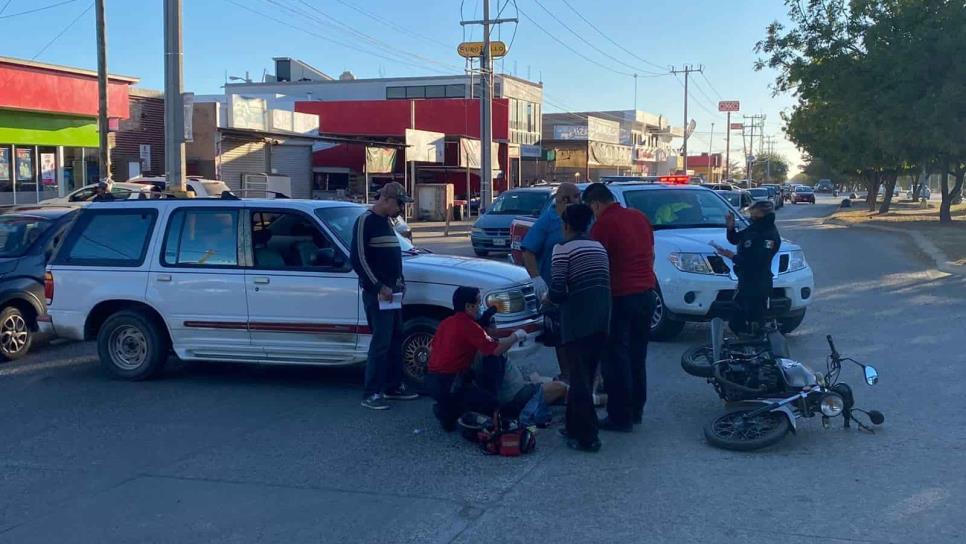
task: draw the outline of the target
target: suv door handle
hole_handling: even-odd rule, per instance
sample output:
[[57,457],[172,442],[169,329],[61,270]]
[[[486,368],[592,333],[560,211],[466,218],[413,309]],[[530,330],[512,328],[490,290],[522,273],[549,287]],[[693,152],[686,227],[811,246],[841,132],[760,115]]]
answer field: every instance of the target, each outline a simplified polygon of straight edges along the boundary
[[172,276],[168,274],[162,274],[157,276],[157,281],[160,282],[168,282],[172,281]]
[[254,283],[257,284],[269,284],[271,280],[267,277],[255,277],[254,279]]

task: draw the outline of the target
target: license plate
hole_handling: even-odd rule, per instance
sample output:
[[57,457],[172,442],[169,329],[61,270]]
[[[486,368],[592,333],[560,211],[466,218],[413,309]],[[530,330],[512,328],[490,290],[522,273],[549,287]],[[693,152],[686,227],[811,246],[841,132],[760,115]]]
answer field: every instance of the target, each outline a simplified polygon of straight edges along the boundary
[[492,245],[499,247],[503,247],[507,246],[508,240],[504,239],[494,239],[492,243],[494,244]]

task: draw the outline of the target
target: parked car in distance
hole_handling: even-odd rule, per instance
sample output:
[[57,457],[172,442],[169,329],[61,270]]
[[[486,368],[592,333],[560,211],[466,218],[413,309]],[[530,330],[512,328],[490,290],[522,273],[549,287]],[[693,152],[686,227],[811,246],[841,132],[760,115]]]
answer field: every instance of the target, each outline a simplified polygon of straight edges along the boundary
[[51,255],[61,241],[70,222],[81,209],[77,207],[36,206],[15,208],[0,215],[0,361],[19,359],[28,353],[38,330],[38,316],[45,315],[44,279],[45,267]]
[[[350,202],[282,199],[159,199],[95,203],[81,211],[46,271],[45,289],[48,311],[43,327],[68,340],[97,340],[99,358],[108,372],[125,379],[146,379],[160,371],[172,350],[181,360],[303,365],[347,365],[366,361],[370,338],[357,276],[350,266],[350,247],[356,221],[367,208]],[[542,321],[532,281],[524,269],[509,264],[472,258],[429,254],[399,236],[407,289],[403,301],[403,355],[405,379],[418,385],[427,366],[433,336],[439,321],[452,314],[452,294],[461,285],[479,286],[485,304],[501,302],[495,319],[499,337],[523,328],[529,335],[509,352],[511,357],[527,357],[541,348],[534,340],[541,333]]]
[[[210,180],[198,177],[191,176],[186,179],[186,190],[190,193],[194,193],[195,197],[206,198],[219,197],[225,192],[232,192],[227,184],[219,180]],[[154,176],[148,177],[140,176],[128,180],[128,183],[158,187],[157,188],[164,193],[167,189],[167,179],[163,176]]]
[[716,192],[724,197],[727,201],[743,215],[747,215],[748,211],[748,207],[754,203],[754,200],[750,193],[746,190],[740,189],[734,190],[718,190]]
[[784,204],[784,200],[782,186],[778,184],[765,184],[760,187],[768,188],[772,194],[773,192],[773,200],[776,209],[782,208]]
[[834,185],[830,179],[821,179],[815,184],[814,188],[814,192],[819,193],[832,193],[834,190]]
[[815,194],[811,187],[801,185],[796,187],[792,198],[792,203],[797,204],[801,202],[810,202],[811,204],[815,204]]
[[[58,206],[85,205],[93,201],[97,184],[89,184],[78,189],[70,193],[63,197],[58,197],[40,201],[38,204],[42,206]],[[111,184],[110,191],[113,196],[117,199],[139,199],[148,198],[150,193],[150,187],[142,184],[123,182],[115,182]]]
[[[723,247],[732,247],[726,238],[725,217],[734,210],[722,194],[695,185],[655,183],[614,183],[609,186],[619,205],[640,210],[649,218],[654,228],[655,252],[654,270],[658,281],[658,303],[651,321],[651,337],[656,340],[668,340],[680,333],[686,322],[706,321],[712,318],[732,315],[737,278],[729,261],[717,255],[709,243],[713,241]],[[801,324],[814,293],[813,274],[800,247],[786,239],[772,262],[772,272],[775,279],[770,305],[782,332],[791,332]],[[510,261],[522,265],[521,241],[535,221],[532,217],[518,217],[512,224],[513,248]],[[738,228],[743,228],[749,224],[744,217],[737,217]],[[588,184],[578,184],[582,191]]]
[[731,191],[740,190],[741,188],[735,185],[728,183],[702,183],[701,186],[710,189],[718,191]]
[[785,201],[790,201],[795,185],[793,184],[787,183],[782,185],[782,189],[783,197]]
[[474,223],[471,233],[471,242],[474,252],[478,256],[485,256],[492,252],[501,253],[508,253],[510,249],[510,234],[511,224],[516,216],[524,216],[537,217],[545,207],[556,189],[556,185],[539,185],[530,187],[513,189],[504,192],[497,197],[486,212]]
[[748,189],[749,194],[751,195],[754,201],[773,201],[774,199],[772,193],[767,188],[759,187]]

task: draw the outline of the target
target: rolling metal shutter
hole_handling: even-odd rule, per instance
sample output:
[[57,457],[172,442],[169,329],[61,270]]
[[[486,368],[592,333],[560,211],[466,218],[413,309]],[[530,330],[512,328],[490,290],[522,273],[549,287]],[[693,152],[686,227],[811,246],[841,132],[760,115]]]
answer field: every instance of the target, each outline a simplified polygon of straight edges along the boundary
[[292,198],[303,199],[311,198],[312,188],[312,162],[311,145],[276,145],[271,147],[271,167],[274,174],[287,176],[291,179]]
[[249,142],[227,139],[222,141],[222,149],[220,175],[222,181],[226,183],[232,191],[240,191],[242,187],[242,175],[247,174],[262,174],[266,172],[267,157],[266,152],[266,146],[264,142]]

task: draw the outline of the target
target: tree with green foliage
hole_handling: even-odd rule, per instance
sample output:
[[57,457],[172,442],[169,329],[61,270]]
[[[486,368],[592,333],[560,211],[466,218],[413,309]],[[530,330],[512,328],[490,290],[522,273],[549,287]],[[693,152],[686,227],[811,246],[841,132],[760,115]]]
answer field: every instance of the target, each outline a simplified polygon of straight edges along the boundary
[[[868,207],[874,211],[880,185],[886,185],[885,199],[879,213],[888,212],[897,176],[921,166],[944,173],[940,217],[943,222],[951,221],[949,206],[966,173],[966,138],[962,137],[966,120],[966,10],[961,0],[786,0],[792,25],[787,29],[777,21],[768,27],[766,38],[756,46],[762,56],[755,68],[777,70],[775,93],[793,93],[798,102],[785,117],[787,135],[812,157],[821,157],[828,166],[848,177],[860,176],[869,192]],[[948,179],[952,174],[956,184],[950,189]]]
[[766,152],[756,157],[755,163],[752,168],[752,179],[759,182],[772,183],[784,183],[787,179],[788,175],[789,163],[785,157],[777,153],[770,153]]

